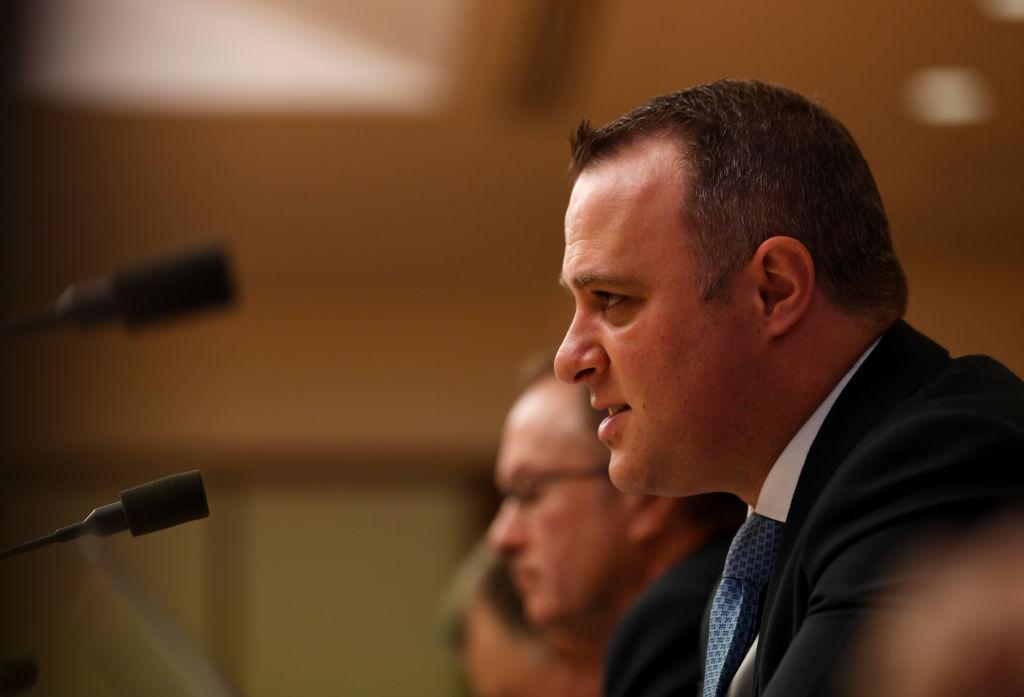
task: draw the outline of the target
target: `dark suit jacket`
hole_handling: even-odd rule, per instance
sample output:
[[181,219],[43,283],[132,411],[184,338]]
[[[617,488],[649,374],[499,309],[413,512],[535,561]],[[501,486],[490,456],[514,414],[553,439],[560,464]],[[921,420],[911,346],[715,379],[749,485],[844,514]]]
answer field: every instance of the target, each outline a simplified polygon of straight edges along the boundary
[[883,611],[886,602],[896,601],[906,579],[898,577],[888,564],[926,535],[961,529],[1024,497],[1024,383],[990,357],[974,356],[951,360],[945,350],[900,321],[889,330],[840,395],[813,442],[795,492],[773,574],[765,595],[755,667],[755,693],[767,697],[795,697],[832,694],[835,669],[852,633],[869,612]]
[[714,538],[696,551],[677,562],[647,589],[621,619],[613,634],[605,664],[604,697],[677,697],[695,694],[703,668],[700,638],[702,617],[716,581],[721,572],[733,531]]

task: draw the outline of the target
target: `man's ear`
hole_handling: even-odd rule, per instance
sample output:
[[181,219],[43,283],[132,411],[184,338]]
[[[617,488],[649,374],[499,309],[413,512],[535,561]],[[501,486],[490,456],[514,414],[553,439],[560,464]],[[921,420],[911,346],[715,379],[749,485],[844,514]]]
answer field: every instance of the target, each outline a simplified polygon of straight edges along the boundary
[[795,238],[777,235],[762,242],[742,272],[747,278],[749,288],[756,293],[755,302],[759,323],[765,333],[771,338],[781,336],[792,329],[806,313],[814,293],[815,279],[815,269],[813,260],[807,248]]
[[628,504],[631,510],[631,515],[628,527],[627,534],[631,542],[638,543],[648,540],[661,533],[669,524],[670,518],[678,514],[675,509],[678,504],[677,499],[650,495],[631,495]]

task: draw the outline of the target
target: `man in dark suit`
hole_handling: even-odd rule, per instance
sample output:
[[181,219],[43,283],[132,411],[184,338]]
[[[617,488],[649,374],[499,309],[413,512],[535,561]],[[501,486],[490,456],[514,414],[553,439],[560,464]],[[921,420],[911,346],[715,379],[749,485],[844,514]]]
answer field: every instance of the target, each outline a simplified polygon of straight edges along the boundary
[[547,360],[544,370],[532,378],[507,416],[495,469],[496,484],[506,497],[488,532],[490,548],[506,559],[526,617],[555,652],[557,662],[568,669],[573,695],[655,697],[693,693],[701,675],[700,622],[732,535],[743,518],[743,505],[733,496],[715,494],[683,500],[618,492],[610,483],[607,468],[609,453],[596,437],[597,414],[589,408],[587,389],[557,381]]
[[734,492],[752,511],[734,541],[710,612],[704,697],[753,694],[775,697],[828,694],[835,665],[863,616],[898,603],[903,580],[886,563],[935,527],[962,527],[1024,496],[1024,385],[1007,370],[987,357],[951,360],[945,351],[901,321],[907,298],[906,281],[892,248],[884,208],[867,164],[847,130],[820,106],[789,90],[756,82],[724,81],[657,98],[601,129],[582,124],[573,141],[574,186],[567,212],[563,280],[576,299],[576,313],[555,362],[561,380],[588,384],[595,409],[608,411],[598,434],[611,451],[610,478],[623,491],[685,496],[714,491]]
[[[730,515],[719,532],[709,534],[704,543],[678,559],[642,593],[617,624],[605,657],[603,697],[675,697],[695,694],[703,673],[703,654],[700,639],[703,614],[726,554],[730,541],[739,521],[732,523]],[[715,510],[697,518],[722,520],[722,510]]]

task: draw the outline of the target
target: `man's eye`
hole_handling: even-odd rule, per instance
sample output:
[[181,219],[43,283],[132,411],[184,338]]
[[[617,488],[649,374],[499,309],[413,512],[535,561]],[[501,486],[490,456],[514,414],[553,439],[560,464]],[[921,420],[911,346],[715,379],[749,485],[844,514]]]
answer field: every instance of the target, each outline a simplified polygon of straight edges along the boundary
[[604,291],[595,291],[594,294],[601,302],[605,308],[609,308],[618,304],[624,300],[624,296]]
[[521,505],[525,506],[529,506],[535,503],[539,497],[539,488],[530,486],[524,486],[520,487],[516,487],[509,491],[506,497],[517,502]]
[[528,490],[521,492],[518,498],[521,504],[528,506],[536,503],[539,498],[539,491],[535,489]]

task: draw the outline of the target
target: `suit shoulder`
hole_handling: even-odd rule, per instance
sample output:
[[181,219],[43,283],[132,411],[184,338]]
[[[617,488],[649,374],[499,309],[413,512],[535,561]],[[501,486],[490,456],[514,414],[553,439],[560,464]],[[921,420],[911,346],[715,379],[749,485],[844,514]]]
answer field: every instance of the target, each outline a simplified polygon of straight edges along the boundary
[[921,402],[950,406],[971,407],[983,412],[997,413],[1008,410],[1024,424],[1024,414],[1020,411],[1024,403],[1024,382],[1004,365],[989,356],[971,355],[951,360],[935,378],[928,382],[910,402],[911,406]]
[[914,459],[928,459],[929,452],[956,442],[963,442],[962,446],[936,459],[951,461],[971,461],[978,448],[985,448],[985,440],[1021,445],[1020,439],[1024,436],[1024,382],[1002,364],[987,356],[967,356],[950,361],[942,371],[891,412],[867,434],[859,446],[850,455],[850,460],[867,459],[864,452],[891,449],[902,451],[902,456]]
[[866,537],[897,529],[924,531],[933,528],[960,528],[1024,500],[1024,383],[998,362],[981,355],[952,360],[942,372],[874,426],[841,462],[820,495],[809,520],[807,543],[818,552],[807,557],[807,563],[821,570],[839,554]]

